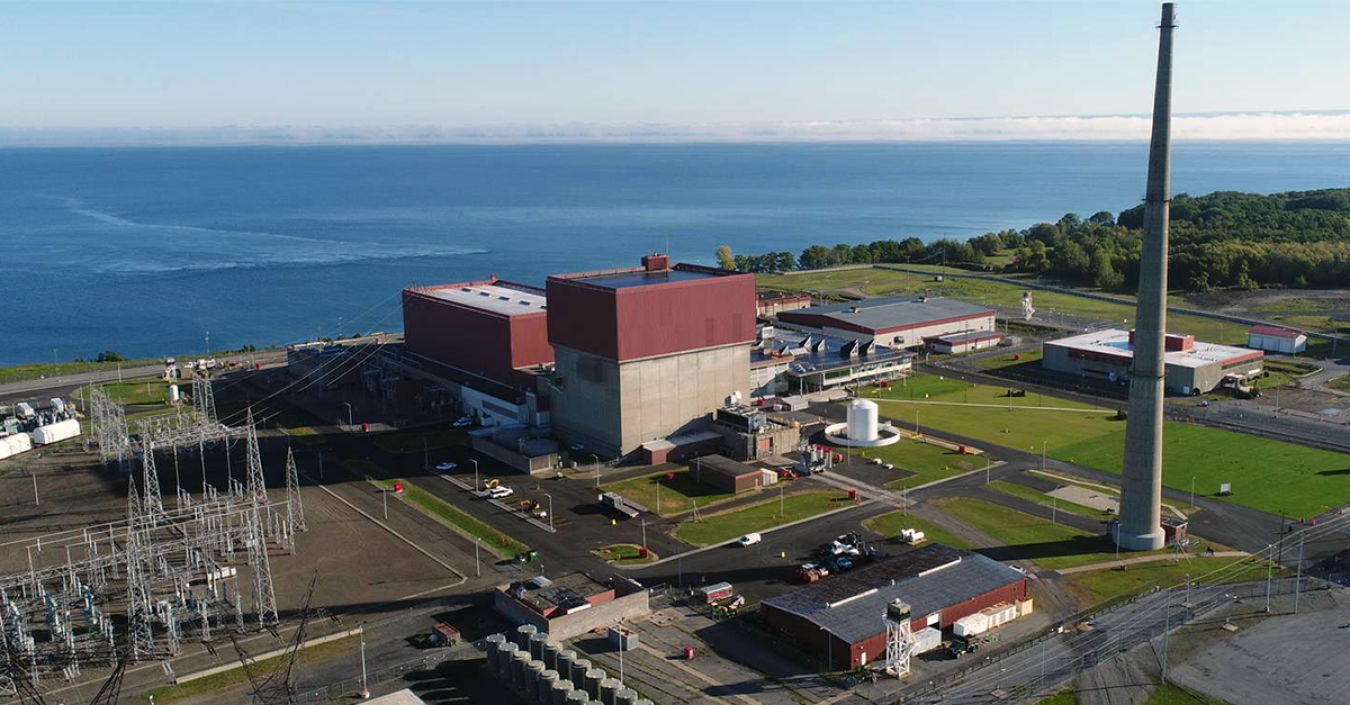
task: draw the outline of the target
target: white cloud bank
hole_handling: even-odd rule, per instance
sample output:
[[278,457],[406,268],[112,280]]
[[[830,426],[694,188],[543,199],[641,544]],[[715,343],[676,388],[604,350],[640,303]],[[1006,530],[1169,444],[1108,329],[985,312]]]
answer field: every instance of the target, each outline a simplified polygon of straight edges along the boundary
[[[586,123],[437,126],[404,126],[384,128],[304,126],[255,126],[111,128],[0,128],[0,146],[54,146],[404,144],[599,143],[650,142],[876,142],[1111,141],[1120,142],[1147,141],[1151,119],[1143,116],[1095,116],[1091,117],[1019,117],[956,119],[915,119],[880,121],[821,121],[762,123],[645,123],[611,124]],[[1350,111],[1291,112],[1184,115],[1173,117],[1173,136],[1176,141],[1298,141],[1317,142],[1350,141]]]

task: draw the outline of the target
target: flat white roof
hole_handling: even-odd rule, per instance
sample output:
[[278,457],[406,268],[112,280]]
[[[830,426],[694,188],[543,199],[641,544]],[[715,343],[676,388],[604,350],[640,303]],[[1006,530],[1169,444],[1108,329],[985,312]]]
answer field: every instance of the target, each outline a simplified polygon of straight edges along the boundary
[[542,294],[494,284],[484,284],[427,288],[423,292],[436,298],[487,311],[504,314],[510,316],[546,311],[546,297]]
[[[1130,332],[1117,329],[1106,329],[1052,341],[1049,344],[1081,350],[1128,357],[1132,358],[1132,346],[1129,339]],[[1165,353],[1165,364],[1196,368],[1218,363],[1225,363],[1235,358],[1253,355],[1254,351],[1242,348],[1196,341],[1191,350],[1181,351],[1169,351]]]
[[406,689],[367,701],[372,705],[427,705],[425,701],[415,694],[409,689]]

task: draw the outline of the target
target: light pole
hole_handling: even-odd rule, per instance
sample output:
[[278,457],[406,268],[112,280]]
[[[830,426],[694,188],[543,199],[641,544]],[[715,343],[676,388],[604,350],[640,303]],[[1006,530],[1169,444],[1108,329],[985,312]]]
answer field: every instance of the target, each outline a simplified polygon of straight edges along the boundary
[[368,688],[367,677],[364,636],[362,635],[360,642],[361,660],[362,672],[360,697],[363,699],[370,699],[370,692]]
[[549,500],[549,525],[550,531],[554,531],[554,524],[553,503],[552,499],[551,494],[545,493],[545,497]]
[[645,528],[646,522],[645,518],[642,522],[642,546],[645,550],[647,547],[646,535]]
[[[659,517],[661,513],[660,487],[661,485],[661,476],[658,475],[656,479],[656,512]],[[645,540],[644,543],[645,546]]]
[[350,403],[344,402],[348,412],[349,422],[349,428],[354,426],[353,418],[352,413],[352,407]]
[[593,463],[595,467],[596,478],[596,488],[598,489],[600,486],[600,478],[599,459],[597,454],[591,452],[590,456],[593,460]]
[[986,453],[986,484],[990,483],[990,477],[991,461],[990,456]]
[[475,473],[474,478],[474,489],[476,493],[479,489],[479,471],[478,464],[477,460],[470,458],[467,462],[473,463]]
[[35,505],[40,506],[40,499],[38,491],[38,485],[36,472],[32,474],[35,503]]
[[784,486],[780,483],[780,518],[786,523],[786,519],[784,505]]
[[479,550],[481,539],[475,537],[475,568],[476,576],[481,577],[481,571],[479,557]]
[[915,434],[916,436],[920,435],[919,414],[919,409],[915,408]]
[[1193,512],[1195,507],[1194,501],[1195,489],[1195,481],[1196,479],[1194,475],[1192,478],[1190,496],[1190,505]]
[[1046,455],[1047,441],[1043,439],[1042,456],[1042,472],[1045,472],[1046,468]]
[[387,488],[382,492],[383,498],[383,505],[384,521],[388,519],[387,503],[387,499],[389,492]]

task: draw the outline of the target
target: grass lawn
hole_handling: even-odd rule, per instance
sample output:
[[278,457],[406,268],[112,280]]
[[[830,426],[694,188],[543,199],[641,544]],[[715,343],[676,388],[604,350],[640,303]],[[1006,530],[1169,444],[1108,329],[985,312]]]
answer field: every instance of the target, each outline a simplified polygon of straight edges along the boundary
[[1077,705],[1078,701],[1075,691],[1064,691],[1039,701],[1036,705]]
[[[674,479],[666,479],[665,472],[603,485],[602,490],[616,493],[645,506],[660,516],[670,516],[692,511],[696,500],[700,510],[736,496],[707,484],[697,482],[690,468],[673,471]],[[658,481],[660,486],[660,511],[657,512],[657,489]]]
[[981,359],[973,363],[976,368],[984,370],[1002,369],[1020,365],[1027,365],[1038,368],[1043,355],[1041,348],[1037,348],[1011,353],[1005,353]]
[[[167,402],[169,382],[158,378],[143,378],[119,382],[113,382],[97,385],[114,402],[126,405],[139,405],[162,404]],[[80,387],[71,394],[75,397],[84,400],[88,394],[88,387]]]
[[1149,696],[1143,705],[1227,705],[1226,701],[1213,698],[1197,693],[1169,683],[1162,683]]
[[162,360],[154,359],[136,359],[119,362],[100,363],[96,362],[81,362],[41,363],[23,364],[0,367],[0,384],[91,372],[117,370],[119,366],[123,369],[130,369],[158,364],[162,365]]
[[385,452],[404,454],[423,452],[425,442],[427,450],[434,450],[458,444],[464,439],[465,435],[463,431],[451,427],[448,422],[437,427],[374,434],[373,444]]
[[643,564],[655,561],[659,557],[653,552],[649,551],[646,558],[641,557],[638,544],[615,544],[599,548],[594,551],[600,558],[608,562],[619,565],[632,565]]
[[1290,376],[1295,377],[1313,373],[1320,371],[1321,367],[1310,363],[1298,361],[1290,361],[1274,359],[1265,359],[1263,362],[1263,367],[1270,370],[1282,372]]
[[1264,562],[1258,559],[1233,557],[1212,557],[1188,556],[1179,562],[1167,561],[1130,565],[1125,570],[1107,569],[1071,574],[1064,577],[1072,593],[1085,606],[1096,606],[1114,600],[1135,595],[1158,586],[1164,587],[1184,583],[1187,575],[1197,579],[1221,569],[1226,570],[1203,583],[1208,584],[1242,582],[1266,578],[1266,568]]
[[[913,390],[921,400],[924,390],[932,390],[928,401],[953,402],[957,404],[915,404],[880,401],[881,413],[912,430],[917,416],[920,427],[945,431],[997,445],[1038,454],[1044,445],[1048,456],[1114,473],[1121,472],[1125,425],[1112,411],[1036,394],[1008,399],[1005,387],[971,384],[922,376],[911,379],[908,387],[896,387],[873,394],[864,389],[866,398],[906,400]],[[1232,482],[1236,494],[1223,500],[1275,514],[1282,512],[1306,518],[1350,501],[1350,456],[1203,426],[1169,422],[1165,423],[1164,484],[1176,490],[1189,491],[1193,476],[1198,495],[1215,496],[1222,482]],[[1056,411],[1019,408],[1041,405],[1080,411]]]
[[1058,510],[1095,518],[1112,516],[1106,512],[1064,500],[1051,497],[1026,486],[1002,480],[995,480],[985,485],[989,489],[1013,496],[1018,497],[1049,507],[1056,507]]
[[1350,392],[1350,375],[1345,375],[1329,381],[1325,384],[1327,386],[1340,391]]
[[528,550],[528,546],[508,535],[495,529],[444,500],[402,478],[395,477],[374,463],[363,459],[353,459],[343,458],[343,465],[360,476],[391,492],[395,481],[402,481],[404,492],[395,496],[410,504],[470,539],[479,539],[483,548],[502,558],[509,558],[520,552]]
[[855,456],[867,459],[878,458],[899,468],[917,473],[913,476],[885,483],[888,488],[898,489],[902,486],[912,487],[966,472],[973,469],[984,467],[986,460],[979,456],[959,453],[933,444],[907,439],[903,439],[891,445],[856,452]]
[[704,546],[729,540],[748,533],[765,530],[788,523],[812,517],[847,505],[847,495],[840,492],[818,491],[805,491],[787,495],[783,500],[784,517],[779,515],[780,504],[778,496],[741,509],[703,517],[701,521],[685,521],[675,529],[674,536],[680,540],[695,546]]
[[[222,690],[248,682],[247,675],[243,667],[192,680],[180,685],[168,685],[155,688],[142,692],[138,697],[137,702],[169,703]],[[359,641],[359,635],[353,635],[302,649],[299,653],[299,663],[311,663],[347,652],[356,648]],[[252,667],[256,673],[269,673],[285,655],[253,662]]]
[[894,538],[902,528],[911,528],[919,530],[925,533],[927,542],[941,543],[956,548],[966,548],[968,543],[943,527],[915,516],[911,513],[907,515],[897,510],[868,519],[864,523],[865,528],[889,538]]
[[284,428],[282,431],[292,438],[297,443],[307,446],[315,446],[325,444],[327,439],[311,426],[302,426],[293,428]]
[[[986,547],[981,550],[995,555],[1001,560],[1030,560],[1047,569],[1059,569],[1115,560],[1116,556],[1114,545],[1106,534],[1095,535],[1061,524],[1052,524],[1047,520],[981,500],[964,498],[938,500],[935,504],[961,521],[981,530],[1007,546],[1007,551],[994,547]],[[1132,552],[1131,556],[1146,555]]]

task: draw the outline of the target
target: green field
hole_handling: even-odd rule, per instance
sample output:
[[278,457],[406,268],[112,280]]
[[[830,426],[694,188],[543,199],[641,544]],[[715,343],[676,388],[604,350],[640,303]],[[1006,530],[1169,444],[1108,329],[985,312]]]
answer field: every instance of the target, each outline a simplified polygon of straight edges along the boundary
[[808,518],[848,505],[847,495],[838,492],[806,491],[787,495],[783,500],[784,517],[779,515],[780,505],[779,498],[775,497],[744,508],[704,517],[697,522],[691,520],[681,523],[675,530],[673,535],[680,540],[695,546],[705,546],[729,540],[748,533],[766,530],[784,524]]
[[1072,691],[1063,691],[1052,696],[1038,701],[1037,705],[1077,705],[1078,701],[1076,694]]
[[914,476],[895,480],[885,483],[888,488],[898,489],[903,486],[912,487],[984,467],[986,460],[979,456],[959,453],[933,444],[907,439],[903,439],[891,445],[855,452],[853,457],[867,459],[878,458],[887,463],[893,464],[896,468],[914,472]]
[[1029,487],[1011,482],[999,480],[995,480],[984,485],[989,489],[1005,494],[1025,499],[1049,507],[1054,507],[1060,511],[1096,518],[1112,516],[1106,512],[1064,500],[1050,497]]
[[1350,375],[1346,375],[1334,379],[1326,383],[1326,386],[1342,391],[1350,392]]
[[1124,570],[1107,569],[1071,574],[1064,577],[1072,594],[1085,606],[1095,606],[1125,597],[1136,595],[1153,588],[1183,584],[1188,576],[1198,580],[1219,570],[1224,571],[1202,581],[1206,584],[1233,583],[1266,578],[1265,562],[1253,558],[1188,556],[1177,562],[1171,560],[1131,565]]
[[[1008,399],[1005,388],[918,376],[907,386],[862,395],[879,400],[882,414],[913,430],[916,418],[921,428],[945,431],[995,445],[1039,454],[1044,446],[1048,456],[1118,474],[1121,468],[1125,423],[1112,411],[1034,394]],[[1198,496],[1215,496],[1222,482],[1231,482],[1236,494],[1222,499],[1270,513],[1309,517],[1350,501],[1350,456],[1198,425],[1169,422],[1165,424],[1164,485],[1189,492],[1193,476]],[[921,400],[925,391],[936,404],[904,403],[912,395]],[[1018,407],[1041,405],[1078,411],[1041,410]],[[1278,482],[1272,482],[1272,473],[1278,473]]]
[[[960,520],[988,534],[1011,550],[1005,551],[986,551],[999,554],[1000,560],[1031,560],[1041,567],[1054,570],[1116,560],[1116,552],[1113,544],[1105,532],[1095,535],[1061,524],[1052,524],[1047,520],[981,500],[964,498],[939,500],[935,503],[943,510]],[[1130,553],[1132,557],[1148,553]]]
[[943,527],[936,524],[915,516],[911,512],[907,515],[901,511],[897,510],[874,517],[865,521],[863,526],[876,533],[889,538],[894,538],[902,528],[913,528],[925,533],[925,537],[928,542],[941,543],[956,548],[968,548],[968,543]]
[[1151,693],[1149,698],[1145,701],[1144,705],[1228,705],[1224,701],[1199,694],[1169,683],[1162,683]]
[[451,427],[446,423],[438,427],[373,434],[373,441],[375,446],[386,452],[399,454],[422,453],[425,447],[428,451],[448,447],[461,442],[465,436],[463,431]]
[[[701,510],[736,496],[709,485],[695,481],[693,471],[686,468],[674,471],[672,479],[667,479],[665,472],[603,485],[603,491],[613,492],[643,505],[660,516],[672,516],[693,510],[695,501]],[[659,511],[657,499],[658,483],[660,496]]]
[[162,364],[162,360],[154,359],[137,359],[118,362],[80,362],[42,363],[23,364],[0,367],[0,384],[100,371],[114,371],[120,369],[130,369],[158,364]]
[[978,360],[973,363],[974,368],[985,370],[994,370],[1027,365],[1027,370],[1038,369],[1043,355],[1041,347],[1009,353],[1003,353]]
[[610,545],[595,549],[594,553],[607,562],[619,565],[638,565],[653,562],[659,558],[654,552],[649,551],[646,558],[640,557],[640,545],[623,543]]
[[[163,404],[167,403],[169,382],[158,378],[141,378],[119,382],[111,382],[95,386],[100,389],[114,402],[125,405],[142,405]],[[84,400],[88,395],[88,387],[81,387],[73,392],[71,396]]]

